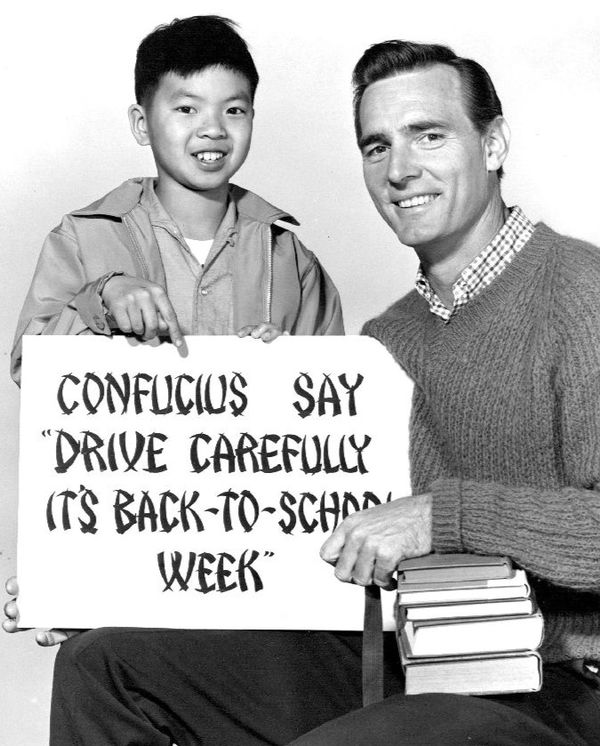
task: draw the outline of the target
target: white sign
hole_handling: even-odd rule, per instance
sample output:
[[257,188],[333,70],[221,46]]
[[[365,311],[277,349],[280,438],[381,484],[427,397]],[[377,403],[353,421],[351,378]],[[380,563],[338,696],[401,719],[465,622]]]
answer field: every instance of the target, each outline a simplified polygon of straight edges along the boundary
[[[106,625],[193,628],[362,629],[363,589],[336,581],[332,568],[319,558],[319,546],[348,513],[409,494],[408,425],[412,384],[382,345],[366,337],[283,337],[270,344],[233,337],[188,337],[189,354],[182,358],[171,344],[155,346],[133,344],[124,338],[25,336],[21,412],[18,576],[22,626],[86,628]],[[387,626],[391,628],[391,593],[387,597]]]

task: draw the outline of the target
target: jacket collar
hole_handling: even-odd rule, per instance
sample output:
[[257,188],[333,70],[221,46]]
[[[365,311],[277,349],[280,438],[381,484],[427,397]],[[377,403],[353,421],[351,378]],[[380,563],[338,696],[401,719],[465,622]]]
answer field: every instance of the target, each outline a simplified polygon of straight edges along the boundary
[[[121,219],[138,205],[144,188],[145,179],[152,180],[150,176],[128,180],[98,200],[84,208],[73,211],[71,215],[84,217],[105,216]],[[298,221],[288,213],[277,208],[249,190],[231,184],[229,191],[231,200],[235,203],[239,214],[250,219],[267,224],[271,224],[278,220],[282,220],[298,226]]]

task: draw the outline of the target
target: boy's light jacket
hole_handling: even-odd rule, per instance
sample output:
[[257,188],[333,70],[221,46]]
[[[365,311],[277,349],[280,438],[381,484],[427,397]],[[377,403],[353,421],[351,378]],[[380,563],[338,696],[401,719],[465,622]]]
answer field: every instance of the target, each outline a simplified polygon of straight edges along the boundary
[[[97,288],[108,273],[117,272],[146,279],[165,287],[165,274],[158,246],[147,211],[139,204],[144,180],[131,179],[87,207],[68,214],[46,239],[18,323],[11,359],[11,375],[19,383],[21,360],[21,339],[24,334],[111,334]],[[313,254],[304,247],[294,233],[273,224],[280,219],[298,225],[290,215],[274,207],[253,193],[231,184],[230,196],[237,208],[233,277],[234,329],[268,320],[281,329],[297,335],[344,334],[341,307],[336,288]]]

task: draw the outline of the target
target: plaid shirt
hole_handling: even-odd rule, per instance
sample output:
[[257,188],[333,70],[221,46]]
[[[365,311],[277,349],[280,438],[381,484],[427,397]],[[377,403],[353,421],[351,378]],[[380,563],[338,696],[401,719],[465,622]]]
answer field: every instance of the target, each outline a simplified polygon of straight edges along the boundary
[[524,214],[519,207],[515,206],[510,209],[509,217],[494,238],[472,262],[464,269],[452,288],[454,303],[452,309],[448,309],[439,298],[428,281],[421,264],[418,270],[416,280],[416,290],[429,303],[430,311],[448,323],[458,310],[490,284],[504,270],[533,234],[535,226]]

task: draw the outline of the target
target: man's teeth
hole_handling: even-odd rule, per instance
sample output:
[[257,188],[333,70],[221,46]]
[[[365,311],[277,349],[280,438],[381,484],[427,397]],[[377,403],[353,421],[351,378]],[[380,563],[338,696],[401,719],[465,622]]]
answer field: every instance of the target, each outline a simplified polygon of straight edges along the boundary
[[397,203],[401,208],[407,208],[414,207],[426,204],[431,202],[435,200],[438,195],[434,194],[430,194],[426,195],[421,195],[413,197],[409,199],[401,200]]
[[201,161],[207,162],[211,162],[219,160],[224,157],[224,154],[220,152],[214,152],[211,151],[207,152],[200,152],[196,154],[196,158]]

